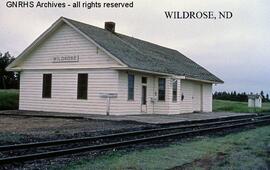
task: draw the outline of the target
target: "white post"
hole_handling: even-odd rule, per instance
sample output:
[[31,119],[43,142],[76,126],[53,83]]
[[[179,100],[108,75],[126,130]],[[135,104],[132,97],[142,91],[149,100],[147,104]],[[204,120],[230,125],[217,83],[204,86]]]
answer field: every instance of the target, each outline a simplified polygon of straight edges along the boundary
[[107,102],[106,109],[106,115],[108,116],[110,113],[110,102],[111,98],[117,98],[117,93],[100,93],[100,97],[105,99],[106,98],[107,99],[106,104]]

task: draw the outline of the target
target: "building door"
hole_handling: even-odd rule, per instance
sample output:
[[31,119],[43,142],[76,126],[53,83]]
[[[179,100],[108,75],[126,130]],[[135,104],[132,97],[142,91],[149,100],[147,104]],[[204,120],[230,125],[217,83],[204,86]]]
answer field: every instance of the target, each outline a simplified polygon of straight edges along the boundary
[[147,95],[147,86],[146,85],[142,85],[142,92],[141,107],[141,111],[143,112],[147,112],[147,99],[146,101]]
[[193,108],[193,112],[201,112],[202,110],[202,85],[197,83],[194,83],[193,86],[192,100]]
[[147,111],[147,79],[146,77],[142,77],[142,83],[141,98],[141,112],[146,113]]

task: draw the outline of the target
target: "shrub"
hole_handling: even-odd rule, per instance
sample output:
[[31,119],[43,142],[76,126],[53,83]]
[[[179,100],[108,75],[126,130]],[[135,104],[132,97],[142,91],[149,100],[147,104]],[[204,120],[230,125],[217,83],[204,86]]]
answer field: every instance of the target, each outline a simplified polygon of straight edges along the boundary
[[0,90],[0,110],[13,110],[18,109],[19,101],[19,94],[18,90]]

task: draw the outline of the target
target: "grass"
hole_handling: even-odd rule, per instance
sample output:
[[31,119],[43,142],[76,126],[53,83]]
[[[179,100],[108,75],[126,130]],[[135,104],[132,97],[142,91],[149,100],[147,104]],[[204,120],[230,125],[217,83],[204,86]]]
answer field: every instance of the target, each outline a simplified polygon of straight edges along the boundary
[[270,112],[270,103],[264,103],[262,104],[262,108],[256,108],[255,110],[252,108],[248,108],[248,103],[246,102],[226,101],[228,100],[213,100],[213,112],[239,112],[245,113],[252,112]]
[[11,89],[13,90],[0,90],[0,110],[11,110],[18,109],[19,101],[19,91],[17,90]]
[[106,155],[97,157],[90,160],[82,160],[78,162],[72,163],[61,169],[70,170],[76,169],[77,170],[100,170],[111,169],[109,170],[140,169],[156,170],[167,169],[222,169],[268,169],[270,165],[270,125],[247,131],[231,134],[221,137],[199,137],[185,142],[173,144],[163,148],[147,149],[139,151],[128,152],[120,151],[112,152]]

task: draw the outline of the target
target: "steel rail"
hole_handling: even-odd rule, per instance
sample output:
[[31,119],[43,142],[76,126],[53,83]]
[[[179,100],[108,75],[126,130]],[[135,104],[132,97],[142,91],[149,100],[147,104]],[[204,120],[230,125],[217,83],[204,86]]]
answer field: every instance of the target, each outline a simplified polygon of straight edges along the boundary
[[[158,128],[143,130],[137,130],[135,131],[118,133],[105,135],[99,136],[86,137],[78,138],[66,139],[41,142],[37,142],[20,144],[8,145],[0,146],[0,151],[12,150],[19,149],[24,149],[32,147],[52,146],[57,145],[64,144],[68,144],[78,142],[82,142],[91,141],[109,138],[123,137],[127,136],[143,134],[165,131],[181,129],[185,129],[192,128],[210,126],[217,125],[229,123],[233,123],[247,121],[254,119],[254,117],[250,117],[252,118],[246,118],[231,120],[212,122],[208,123],[204,123],[189,125],[183,125],[164,128]],[[270,116],[259,116],[255,119],[267,118],[270,117]]]
[[18,156],[3,158],[0,159],[0,164],[3,164],[15,162],[24,162],[24,161],[40,159],[52,157],[61,156],[69,154],[73,154],[81,152],[97,150],[106,149],[124,146],[145,142],[172,137],[179,137],[188,135],[201,133],[206,132],[213,132],[219,130],[224,130],[234,128],[241,127],[249,125],[253,125],[265,123],[269,123],[270,122],[270,118],[267,118],[263,120],[253,120],[249,122],[239,123],[231,125],[225,125],[214,127],[206,128],[191,130],[180,132],[171,133],[160,135],[149,137],[140,138],[136,139],[117,142],[101,144],[97,145],[85,146],[68,149],[59,150],[40,153],[31,154]]

